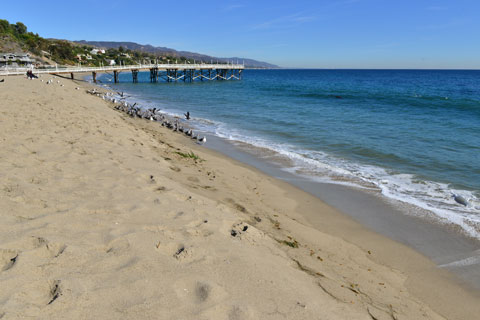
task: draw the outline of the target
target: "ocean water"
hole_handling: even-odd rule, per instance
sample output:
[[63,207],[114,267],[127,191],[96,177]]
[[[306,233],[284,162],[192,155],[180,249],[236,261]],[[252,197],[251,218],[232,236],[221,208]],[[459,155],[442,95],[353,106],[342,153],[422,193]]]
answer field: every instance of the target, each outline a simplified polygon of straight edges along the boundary
[[[129,72],[120,74],[121,83],[113,84],[110,75],[103,75],[100,79],[115,89],[127,93],[128,99],[146,107],[154,106],[172,114],[180,115],[189,110],[194,120],[190,123],[200,130],[232,141],[258,147],[259,157],[266,150],[282,159],[285,169],[308,178],[326,182],[348,184],[379,191],[385,197],[420,208],[443,223],[454,223],[471,236],[480,238],[480,71],[400,70],[245,70],[242,81],[211,81],[188,83],[149,83],[149,73],[139,73],[139,84],[132,84]],[[469,201],[467,206],[456,203],[452,194],[460,195]]]

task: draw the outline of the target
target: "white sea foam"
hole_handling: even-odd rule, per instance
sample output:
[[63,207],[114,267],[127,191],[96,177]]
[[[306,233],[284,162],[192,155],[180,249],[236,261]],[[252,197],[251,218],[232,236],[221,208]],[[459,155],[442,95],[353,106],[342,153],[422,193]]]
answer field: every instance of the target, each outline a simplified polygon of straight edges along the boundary
[[[480,239],[480,202],[475,192],[467,190],[457,190],[447,184],[421,179],[412,174],[398,173],[379,167],[357,163],[322,152],[311,150],[302,150],[292,145],[277,143],[258,137],[249,136],[233,129],[227,129],[227,125],[216,123],[213,133],[222,138],[249,144],[253,146],[270,150],[293,161],[294,165],[287,169],[292,172],[301,174],[317,181],[347,185],[370,189],[378,188],[382,195],[394,200],[409,204],[433,213],[441,223],[452,223],[459,226],[467,235]],[[460,195],[469,201],[467,206],[459,205],[454,199],[453,194]]]
[[465,267],[473,265],[480,264],[480,256],[478,250],[475,253],[475,255],[462,259],[448,263],[440,265],[438,266],[444,268]]

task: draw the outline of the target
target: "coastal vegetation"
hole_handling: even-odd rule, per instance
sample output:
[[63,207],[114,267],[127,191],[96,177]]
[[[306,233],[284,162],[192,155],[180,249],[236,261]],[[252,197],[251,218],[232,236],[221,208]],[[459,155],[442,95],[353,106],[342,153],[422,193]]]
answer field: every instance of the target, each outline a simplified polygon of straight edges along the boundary
[[175,152],[179,155],[184,158],[186,158],[190,159],[204,161],[201,158],[192,151],[189,153]]

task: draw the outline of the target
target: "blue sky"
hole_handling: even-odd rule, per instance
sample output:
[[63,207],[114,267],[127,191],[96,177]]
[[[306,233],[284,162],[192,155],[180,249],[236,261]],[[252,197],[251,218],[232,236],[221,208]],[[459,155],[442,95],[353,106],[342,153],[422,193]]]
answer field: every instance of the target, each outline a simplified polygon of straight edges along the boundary
[[102,0],[60,1],[20,1],[2,1],[0,8],[0,17],[13,23],[20,21],[26,24],[30,30],[46,37],[74,40],[96,40],[129,41],[202,53],[223,57],[241,56],[274,63],[284,67],[317,68],[457,68],[480,69],[480,0],[340,0],[322,1],[293,0],[261,1],[242,0],[166,1],[161,0],[113,1]]

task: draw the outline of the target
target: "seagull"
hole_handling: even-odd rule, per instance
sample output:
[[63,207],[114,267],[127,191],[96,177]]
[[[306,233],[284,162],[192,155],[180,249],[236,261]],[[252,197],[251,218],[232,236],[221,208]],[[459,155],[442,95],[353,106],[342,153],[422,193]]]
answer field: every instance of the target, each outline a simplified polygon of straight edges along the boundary
[[207,141],[207,140],[205,136],[202,138],[198,138],[198,143],[203,144]]

